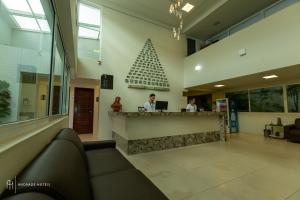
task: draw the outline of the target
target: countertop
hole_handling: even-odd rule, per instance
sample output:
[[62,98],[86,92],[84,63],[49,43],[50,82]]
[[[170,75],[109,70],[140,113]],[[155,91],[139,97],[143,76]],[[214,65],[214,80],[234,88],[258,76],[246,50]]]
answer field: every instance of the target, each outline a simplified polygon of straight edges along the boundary
[[220,116],[224,115],[224,113],[216,112],[109,112],[109,115],[112,116],[118,116],[129,117],[150,116],[148,117],[155,116],[211,116],[216,115]]

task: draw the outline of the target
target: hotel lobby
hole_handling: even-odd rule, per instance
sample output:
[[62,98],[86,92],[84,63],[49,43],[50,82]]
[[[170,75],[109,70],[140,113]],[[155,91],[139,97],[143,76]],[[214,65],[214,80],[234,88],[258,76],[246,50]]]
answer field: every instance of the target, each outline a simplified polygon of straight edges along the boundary
[[97,0],[0,0],[0,133],[0,199],[11,200],[27,199],[50,200],[215,200],[295,200],[300,199],[300,87],[300,0]]

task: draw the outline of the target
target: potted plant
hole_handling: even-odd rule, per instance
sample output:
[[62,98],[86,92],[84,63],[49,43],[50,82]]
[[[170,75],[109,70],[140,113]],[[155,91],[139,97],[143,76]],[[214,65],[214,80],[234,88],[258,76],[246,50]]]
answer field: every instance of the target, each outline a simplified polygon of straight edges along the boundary
[[5,81],[0,80],[0,119],[6,117],[10,115],[11,111],[10,106],[10,102],[11,98],[9,88],[9,83],[8,83]]

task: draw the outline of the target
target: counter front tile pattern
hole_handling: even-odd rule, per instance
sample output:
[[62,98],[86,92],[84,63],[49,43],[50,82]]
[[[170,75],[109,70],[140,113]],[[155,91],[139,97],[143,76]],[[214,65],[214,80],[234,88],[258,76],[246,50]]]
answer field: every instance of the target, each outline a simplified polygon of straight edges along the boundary
[[166,137],[151,138],[147,139],[129,140],[129,141],[122,137],[116,133],[113,132],[114,139],[116,140],[117,146],[125,152],[130,155],[133,154],[145,153],[147,152],[163,150],[175,148],[187,146],[200,144],[220,141],[220,132],[215,132],[197,133],[193,134],[183,135],[170,136]]

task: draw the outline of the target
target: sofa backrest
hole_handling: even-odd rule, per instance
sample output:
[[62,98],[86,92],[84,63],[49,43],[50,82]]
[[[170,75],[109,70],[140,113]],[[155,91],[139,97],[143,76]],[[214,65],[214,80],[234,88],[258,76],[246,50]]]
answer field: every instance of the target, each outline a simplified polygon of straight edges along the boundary
[[83,159],[87,162],[87,160],[86,153],[85,153],[83,145],[80,139],[77,134],[74,130],[69,128],[64,128],[66,129],[62,129],[56,137],[55,139],[58,140],[66,140],[72,143],[77,147],[80,152],[81,155]]
[[92,199],[92,195],[90,183],[85,161],[80,154],[77,147],[72,143],[68,141],[62,140],[55,140],[22,172],[18,178],[17,176],[18,183],[41,183],[50,184],[50,187],[41,187],[19,188],[19,190],[23,192],[25,191],[45,193],[55,199],[64,199],[81,200],[83,199],[88,200]]
[[55,200],[55,199],[50,197],[50,196],[40,193],[32,193],[28,192],[30,193],[23,193],[14,195],[3,199],[4,200]]
[[295,120],[295,125],[297,129],[300,129],[300,118],[299,118]]

